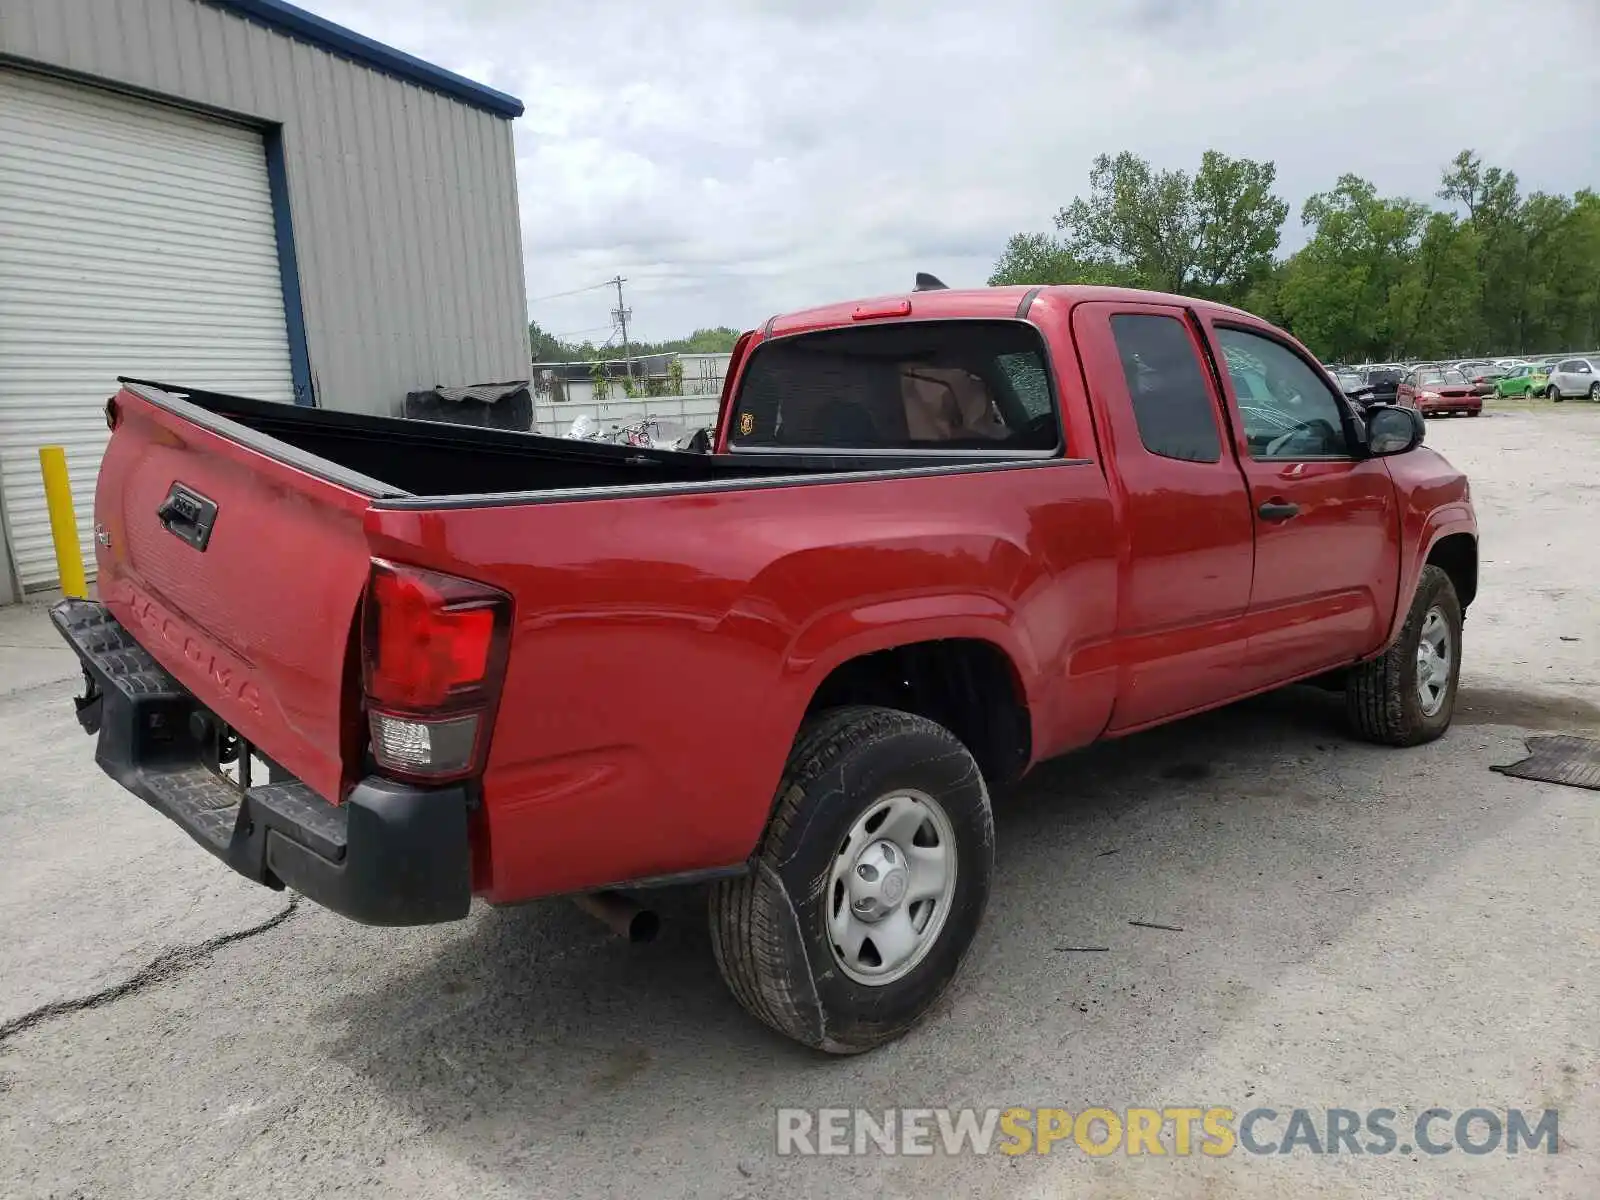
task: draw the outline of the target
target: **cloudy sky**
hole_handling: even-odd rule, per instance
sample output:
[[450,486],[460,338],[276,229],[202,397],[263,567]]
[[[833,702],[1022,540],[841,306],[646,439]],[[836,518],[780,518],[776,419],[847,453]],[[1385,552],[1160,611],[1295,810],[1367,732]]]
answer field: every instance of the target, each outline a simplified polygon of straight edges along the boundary
[[1600,187],[1600,0],[920,0],[453,0],[300,0],[323,16],[521,98],[528,111],[515,125],[529,314],[551,332],[604,340],[609,295],[605,291],[545,299],[623,273],[639,336],[656,340],[710,325],[752,326],[779,309],[909,287],[916,269],[932,270],[953,285],[982,283],[1011,232],[1048,229],[1052,213],[1084,189],[1093,156],[1129,148],[1161,166],[1193,168],[1206,148],[1274,161],[1292,213],[1284,247],[1299,244],[1299,203],[1347,170],[1370,177],[1382,191],[1431,198],[1442,166],[1464,146],[1516,171],[1528,191]]

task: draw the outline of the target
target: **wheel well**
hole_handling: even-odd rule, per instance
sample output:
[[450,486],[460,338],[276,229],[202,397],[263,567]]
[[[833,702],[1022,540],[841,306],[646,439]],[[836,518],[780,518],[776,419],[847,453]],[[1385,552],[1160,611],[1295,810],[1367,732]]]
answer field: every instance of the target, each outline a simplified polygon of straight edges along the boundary
[[849,704],[871,704],[916,713],[945,726],[969,749],[989,782],[1006,782],[1019,777],[1031,756],[1031,722],[1015,668],[1006,653],[990,642],[973,639],[949,639],[905,645],[852,659],[835,668],[817,689],[806,715]]
[[1430,550],[1426,563],[1439,566],[1449,575],[1463,609],[1467,608],[1475,597],[1478,581],[1478,548],[1476,538],[1466,532],[1442,537]]

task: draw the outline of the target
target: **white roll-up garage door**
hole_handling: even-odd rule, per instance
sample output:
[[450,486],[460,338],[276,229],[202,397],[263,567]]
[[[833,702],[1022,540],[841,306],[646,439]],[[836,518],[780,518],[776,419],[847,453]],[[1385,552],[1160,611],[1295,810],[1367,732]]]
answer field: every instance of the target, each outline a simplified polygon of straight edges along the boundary
[[39,447],[56,443],[66,448],[84,556],[92,571],[94,482],[106,439],[104,405],[122,374],[287,402],[293,399],[288,342],[264,147],[259,132],[177,108],[0,67],[0,493],[13,564],[25,590],[56,585],[57,575],[38,463]]

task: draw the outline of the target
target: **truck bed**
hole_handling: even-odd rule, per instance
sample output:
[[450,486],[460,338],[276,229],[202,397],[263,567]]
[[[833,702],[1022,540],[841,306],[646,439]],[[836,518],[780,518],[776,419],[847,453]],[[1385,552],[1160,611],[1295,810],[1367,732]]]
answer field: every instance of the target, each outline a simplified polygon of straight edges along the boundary
[[[1116,553],[1108,482],[1096,462],[1053,455],[920,453],[912,457],[748,453],[693,455],[281,406],[127,380],[107,415],[113,430],[96,487],[98,601],[198,707],[321,800],[339,806],[371,773],[363,599],[379,569],[426,573],[439,596],[460,584],[505,596],[512,616],[485,761],[473,784],[498,833],[479,844],[475,891],[500,903],[612,881],[653,878],[740,862],[754,843],[789,743],[822,679],[846,657],[885,650],[881,637],[986,640],[1033,662],[1014,629],[1037,630],[1055,672],[1067,647],[1101,636],[1110,618]],[[1078,712],[1047,717],[1052,737],[1082,741],[1102,727],[1106,671],[1073,700]],[[1012,728],[998,738],[1010,770],[1036,740]],[[706,761],[720,762],[717,797],[701,799]],[[1064,595],[1082,588],[1101,600],[1068,604]],[[725,701],[737,716],[708,718]],[[418,649],[405,662],[434,661]]]
[[[515,493],[596,489],[610,492],[641,485],[709,483],[929,467],[930,455],[876,456],[780,454],[703,454],[593,442],[469,426],[290,406],[151,381],[123,379],[122,384],[159,406],[177,411],[214,431],[320,475],[332,464],[345,472],[334,481],[378,499],[498,496]],[[946,454],[936,457],[938,465],[958,465],[964,458]]]

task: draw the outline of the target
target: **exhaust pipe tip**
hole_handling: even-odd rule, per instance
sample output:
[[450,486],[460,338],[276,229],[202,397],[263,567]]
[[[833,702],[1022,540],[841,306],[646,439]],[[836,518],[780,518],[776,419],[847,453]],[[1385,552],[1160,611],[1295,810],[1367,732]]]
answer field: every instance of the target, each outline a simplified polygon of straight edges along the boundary
[[654,940],[660,931],[660,917],[654,910],[644,908],[625,896],[615,891],[602,891],[572,897],[576,906],[601,922],[613,933],[633,944],[645,944]]
[[632,917],[627,926],[627,938],[630,943],[640,945],[649,943],[655,940],[660,930],[660,917],[654,910],[641,908]]

